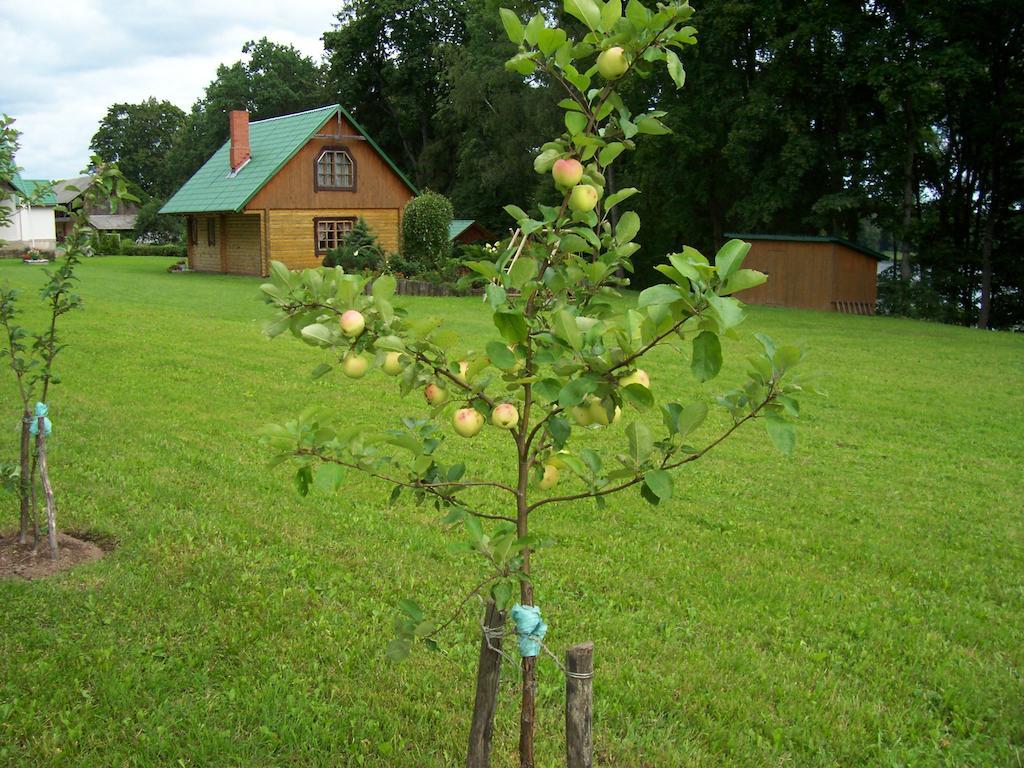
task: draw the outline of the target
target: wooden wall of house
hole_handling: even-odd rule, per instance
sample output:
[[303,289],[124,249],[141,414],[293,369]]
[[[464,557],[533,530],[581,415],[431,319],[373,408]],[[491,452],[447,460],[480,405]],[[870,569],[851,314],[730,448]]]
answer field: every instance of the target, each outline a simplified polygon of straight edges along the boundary
[[233,274],[262,275],[260,216],[255,214],[228,214],[223,217],[226,224],[224,241],[225,251],[222,271]]
[[382,248],[388,253],[398,250],[399,224],[399,209],[377,209],[373,210],[340,208],[336,209],[294,210],[271,210],[265,212],[267,224],[268,259],[282,262],[291,269],[300,269],[320,266],[323,256],[316,253],[314,218],[350,218],[363,217],[377,237]]
[[[365,139],[359,138],[354,128],[345,121],[333,118],[317,133],[328,137],[311,139],[254,197],[247,206],[249,211],[286,209],[295,210],[321,209],[400,209],[413,197],[413,193]],[[355,188],[351,190],[329,190],[317,191],[315,187],[315,168],[316,160],[324,147],[345,147],[353,159],[355,167]]]
[[[190,269],[209,272],[220,272],[220,225],[218,213],[207,215],[197,215],[189,218],[188,226],[191,226],[191,219],[195,219],[197,225],[196,230],[196,242],[189,244],[189,263]],[[208,244],[207,228],[209,219],[212,219],[216,228],[216,242],[212,245]]]
[[[188,245],[189,268],[199,271],[249,275],[259,275],[263,273],[262,244],[260,216],[255,214],[203,214],[194,216],[197,224],[197,241]],[[213,220],[215,242],[211,246],[208,236],[208,223]]]
[[738,298],[745,303],[772,306],[796,307],[826,311],[830,309],[832,287],[833,243],[752,240],[751,249],[744,262],[744,267],[758,270],[767,274],[769,280],[765,284],[738,294]]

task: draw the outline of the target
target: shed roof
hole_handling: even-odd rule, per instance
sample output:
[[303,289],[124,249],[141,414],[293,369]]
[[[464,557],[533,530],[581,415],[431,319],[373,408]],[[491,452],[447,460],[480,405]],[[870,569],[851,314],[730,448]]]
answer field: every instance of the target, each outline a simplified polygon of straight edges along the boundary
[[88,216],[88,221],[91,226],[98,230],[105,231],[113,231],[130,230],[134,229],[137,219],[137,214],[93,214]]
[[875,250],[840,237],[832,236],[779,235],[752,233],[726,233],[722,236],[731,239],[789,242],[811,242],[839,244],[880,261],[888,260],[887,256]]
[[448,232],[449,240],[454,240],[472,226],[475,222],[475,220],[468,220],[454,219],[449,223]]
[[340,114],[358,131],[415,195],[417,189],[358,123],[341,105],[335,104],[303,112],[250,122],[249,140],[251,157],[235,174],[229,171],[230,140],[224,143],[211,157],[165,204],[160,213],[239,212],[279,170],[333,117]]

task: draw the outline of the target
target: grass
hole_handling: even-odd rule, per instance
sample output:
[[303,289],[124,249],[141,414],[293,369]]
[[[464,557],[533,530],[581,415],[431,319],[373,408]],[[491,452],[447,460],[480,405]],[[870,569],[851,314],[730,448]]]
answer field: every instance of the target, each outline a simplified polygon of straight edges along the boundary
[[[907,321],[752,308],[745,339],[730,344],[724,374],[706,386],[694,384],[682,354],[665,349],[649,367],[655,388],[679,398],[706,398],[738,382],[754,329],[805,346],[831,397],[807,403],[795,457],[775,453],[761,428],[747,429],[677,477],[675,500],[652,510],[633,492],[598,513],[590,503],[545,509],[534,525],[557,542],[535,558],[537,592],[556,650],[587,638],[596,641],[595,742],[601,766],[1018,766],[1024,764],[1024,337]],[[316,400],[367,426],[424,410],[418,397],[393,402],[379,373],[356,382],[308,379],[318,353],[290,339],[263,340],[256,279],[166,274],[166,259],[111,257],[81,267],[85,311],[68,318],[62,384],[50,400],[56,430],[50,456],[63,526],[116,536],[120,546],[105,559],[47,581],[0,581],[0,766],[448,766],[460,764],[468,726],[476,642],[472,615],[450,633],[448,656],[420,653],[398,666],[383,657],[398,599],[410,596],[441,611],[478,573],[449,555],[437,513],[402,503],[387,508],[385,486],[353,478],[338,496],[299,498],[285,469],[268,471],[254,432]],[[542,767],[562,764],[562,679],[550,659],[541,660],[538,757]],[[466,339],[490,332],[478,300],[409,298],[412,313],[441,313]],[[496,733],[498,766],[513,766],[517,707],[514,676],[506,673]],[[475,443],[450,442],[480,469],[507,461],[507,446],[490,428]],[[0,280],[34,288],[42,275],[16,262],[0,262]],[[10,425],[17,419],[12,381],[2,376],[0,394]],[[16,431],[0,431],[0,455],[16,455]],[[597,439],[609,448],[623,437],[616,426]],[[17,505],[8,496],[3,517],[13,527]]]

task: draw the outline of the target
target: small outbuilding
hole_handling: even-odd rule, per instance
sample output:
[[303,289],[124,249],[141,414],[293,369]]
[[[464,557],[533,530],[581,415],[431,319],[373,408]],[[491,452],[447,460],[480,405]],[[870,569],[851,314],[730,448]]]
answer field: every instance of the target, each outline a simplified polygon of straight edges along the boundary
[[449,240],[458,244],[472,244],[478,242],[493,243],[498,239],[495,235],[478,222],[474,220],[454,219],[449,225]]
[[791,307],[866,315],[874,314],[877,298],[877,264],[886,258],[883,254],[839,237],[817,236],[782,236],[763,234],[728,233],[725,238],[749,241],[752,247],[742,266],[764,272],[769,277],[766,284],[741,292],[738,296],[746,304]]

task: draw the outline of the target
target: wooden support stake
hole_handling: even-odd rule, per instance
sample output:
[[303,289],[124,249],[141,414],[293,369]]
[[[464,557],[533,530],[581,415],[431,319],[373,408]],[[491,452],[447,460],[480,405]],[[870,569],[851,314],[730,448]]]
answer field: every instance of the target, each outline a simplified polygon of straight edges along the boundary
[[593,688],[593,642],[587,642],[570,647],[566,654],[566,742],[567,768],[592,768],[592,710]]
[[35,481],[30,472],[30,435],[31,413],[26,409],[22,416],[20,451],[20,520],[18,542],[23,545],[27,543],[31,506],[31,484]]
[[55,500],[52,486],[49,480],[44,431],[44,417],[38,417],[37,450],[39,472],[44,494],[47,516],[48,538],[49,551],[51,559],[58,559],[58,549]]
[[482,635],[478,669],[476,695],[471,726],[466,764],[467,768],[488,768],[493,734],[494,718],[497,706],[500,678],[502,637],[501,632],[505,623],[505,612],[499,611],[493,601],[488,601],[484,624],[488,632]]

